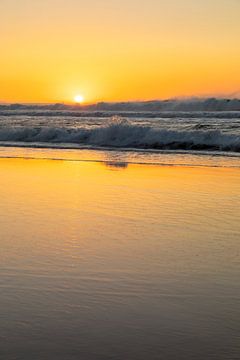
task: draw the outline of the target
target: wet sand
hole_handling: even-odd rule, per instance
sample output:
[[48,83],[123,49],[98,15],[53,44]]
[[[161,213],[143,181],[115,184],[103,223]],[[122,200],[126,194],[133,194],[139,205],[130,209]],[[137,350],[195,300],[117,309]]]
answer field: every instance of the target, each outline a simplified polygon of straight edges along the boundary
[[0,356],[5,359],[65,359],[120,359],[165,359],[238,359],[240,351],[239,341],[240,323],[239,259],[240,249],[240,169],[224,168],[144,165],[89,162],[23,159],[0,159],[0,220],[1,238],[0,287],[1,291],[0,306]]

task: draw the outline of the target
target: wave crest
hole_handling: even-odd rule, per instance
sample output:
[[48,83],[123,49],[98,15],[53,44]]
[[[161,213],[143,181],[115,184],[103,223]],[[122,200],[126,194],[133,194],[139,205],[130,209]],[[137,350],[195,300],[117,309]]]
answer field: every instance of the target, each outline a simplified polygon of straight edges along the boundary
[[155,149],[177,150],[208,150],[225,151],[240,152],[240,135],[225,133],[219,130],[202,129],[200,128],[179,130],[173,129],[159,129],[141,125],[132,124],[127,120],[116,117],[103,126],[88,129],[84,128],[68,128],[36,127],[4,127],[0,128],[0,141],[4,142],[37,143],[35,142],[58,144],[79,144],[79,146],[92,146],[122,148]]

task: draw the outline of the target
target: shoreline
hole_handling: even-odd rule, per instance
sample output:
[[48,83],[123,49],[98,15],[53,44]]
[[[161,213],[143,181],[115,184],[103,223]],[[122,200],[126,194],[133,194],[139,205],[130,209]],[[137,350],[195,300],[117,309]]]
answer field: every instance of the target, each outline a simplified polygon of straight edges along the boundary
[[31,147],[5,146],[0,146],[0,159],[21,159],[66,161],[73,162],[87,162],[107,164],[113,165],[117,167],[126,167],[130,165],[138,165],[171,167],[222,168],[231,168],[240,169],[240,156],[235,155],[231,156],[227,154],[213,154],[207,153],[201,154],[197,153],[164,151],[158,152],[128,150],[110,149],[79,149],[57,148]]

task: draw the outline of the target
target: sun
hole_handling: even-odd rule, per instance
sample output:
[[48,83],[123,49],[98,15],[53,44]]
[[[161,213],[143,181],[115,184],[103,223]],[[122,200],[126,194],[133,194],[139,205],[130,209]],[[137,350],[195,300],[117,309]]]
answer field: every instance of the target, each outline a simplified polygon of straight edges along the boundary
[[84,101],[84,97],[81,95],[79,94],[74,97],[74,101],[79,104],[83,103]]

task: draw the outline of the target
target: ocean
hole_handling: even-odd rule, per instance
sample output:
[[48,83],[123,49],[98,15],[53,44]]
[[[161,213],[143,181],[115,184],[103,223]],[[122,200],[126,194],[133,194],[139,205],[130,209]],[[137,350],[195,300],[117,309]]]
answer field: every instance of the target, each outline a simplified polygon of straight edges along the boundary
[[[133,112],[122,112],[100,111],[96,112],[82,111],[60,111],[34,110],[0,111],[0,143],[2,156],[7,150],[2,147],[18,147],[25,148],[29,150],[18,150],[15,155],[31,156],[31,149],[40,149],[47,148],[57,150],[51,152],[52,156],[78,160],[91,160],[114,161],[122,164],[131,162],[169,164],[224,166],[239,166],[240,150],[240,112],[235,111],[221,112]],[[34,152],[34,156],[45,155],[39,150]]]
[[30,146],[39,147],[43,145],[47,147],[90,148],[133,149],[172,150],[224,152],[240,152],[240,112],[147,112],[143,113],[135,112],[119,112],[115,113],[107,112],[34,111],[0,111],[0,140],[2,145],[17,144],[23,146]]

